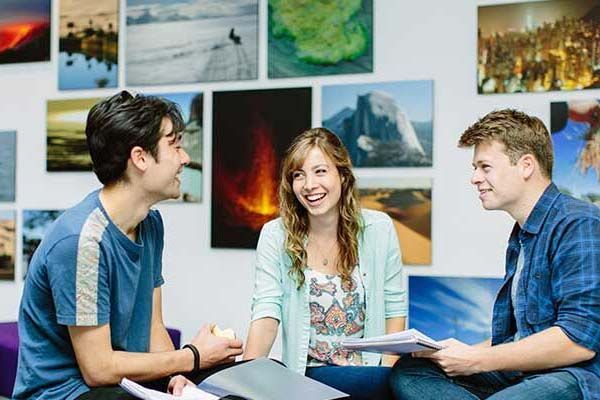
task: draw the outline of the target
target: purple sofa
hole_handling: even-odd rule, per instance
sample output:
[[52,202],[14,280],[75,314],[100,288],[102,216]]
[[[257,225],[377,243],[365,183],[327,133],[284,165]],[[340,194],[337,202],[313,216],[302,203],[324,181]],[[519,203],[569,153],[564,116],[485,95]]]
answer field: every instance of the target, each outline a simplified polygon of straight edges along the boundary
[[181,344],[181,331],[177,329],[173,328],[168,328],[167,326],[167,330],[170,337],[175,347],[175,349],[179,349]]
[[[11,397],[14,385],[17,370],[18,348],[19,340],[17,322],[0,323],[0,372],[0,396]],[[180,348],[181,333],[178,329],[170,328],[166,328],[174,344],[176,349]]]
[[17,369],[18,343],[19,343],[18,331],[16,322],[7,322],[3,323],[0,323],[0,371],[3,371],[0,374],[0,396],[11,397]]

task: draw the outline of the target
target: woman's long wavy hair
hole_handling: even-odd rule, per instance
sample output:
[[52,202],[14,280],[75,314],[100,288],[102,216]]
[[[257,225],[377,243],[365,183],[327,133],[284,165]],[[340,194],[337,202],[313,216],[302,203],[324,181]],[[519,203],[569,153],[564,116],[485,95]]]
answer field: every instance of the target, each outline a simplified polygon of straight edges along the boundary
[[292,262],[292,266],[289,272],[290,276],[295,279],[300,290],[305,281],[304,269],[307,263],[307,254],[305,246],[309,231],[309,225],[308,212],[299,201],[293,191],[293,172],[301,168],[310,150],[316,147],[332,160],[338,171],[341,181],[341,192],[339,210],[340,215],[338,223],[337,235],[339,255],[336,267],[341,277],[343,282],[349,282],[352,271],[358,262],[358,243],[363,227],[356,181],[351,169],[351,161],[347,150],[339,138],[332,132],[324,128],[314,128],[301,133],[293,142],[287,151],[282,164],[282,171],[279,190],[280,213],[286,232],[285,249]]

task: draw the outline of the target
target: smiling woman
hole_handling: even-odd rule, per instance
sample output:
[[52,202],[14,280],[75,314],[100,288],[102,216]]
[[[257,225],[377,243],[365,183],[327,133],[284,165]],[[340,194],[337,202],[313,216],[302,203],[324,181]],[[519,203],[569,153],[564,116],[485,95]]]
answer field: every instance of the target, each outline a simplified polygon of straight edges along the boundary
[[[282,175],[279,191],[282,219],[289,233],[285,246],[292,257],[292,270],[300,285],[305,281],[302,272],[303,265],[308,261],[309,265],[314,265],[312,257],[318,249],[317,241],[337,249],[335,258],[340,258],[338,265],[332,263],[326,272],[335,274],[339,272],[342,279],[348,279],[358,260],[358,234],[362,224],[355,178],[351,170],[351,163],[347,150],[337,136],[325,128],[317,128],[308,131],[301,135],[292,143],[283,162]],[[309,236],[305,255],[295,249],[303,249],[304,236]]]
[[257,249],[255,290],[252,308],[252,321],[245,354],[245,359],[269,355],[280,322],[283,330],[283,360],[292,369],[350,394],[353,399],[391,399],[388,383],[390,368],[397,358],[352,351],[340,346],[341,340],[348,337],[370,337],[403,330],[407,311],[399,246],[394,226],[387,214],[360,208],[356,183],[347,149],[334,133],[324,128],[313,128],[298,135],[289,148],[283,161],[279,193],[281,217],[265,224],[261,232]]
[[336,206],[338,206],[341,193],[341,184],[339,174],[332,160],[327,156],[318,147],[313,147],[306,156],[304,163],[299,170],[294,171],[292,176],[293,180],[293,190],[298,200],[306,209],[313,218],[319,215],[337,214]]

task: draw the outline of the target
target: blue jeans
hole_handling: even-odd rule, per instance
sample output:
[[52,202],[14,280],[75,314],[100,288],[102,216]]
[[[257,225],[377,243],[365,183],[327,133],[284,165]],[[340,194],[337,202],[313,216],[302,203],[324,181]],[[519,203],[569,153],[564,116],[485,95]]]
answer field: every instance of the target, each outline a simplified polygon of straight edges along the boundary
[[352,400],[373,400],[371,399],[383,400],[392,399],[389,383],[391,368],[379,366],[322,366],[320,367],[308,367],[306,371],[306,376],[349,394]]
[[403,358],[398,361],[393,369],[391,377],[391,388],[396,399],[406,400],[417,399],[421,400],[434,399],[461,399],[470,400],[477,399],[500,400],[581,400],[582,396],[576,378],[570,373],[565,371],[549,372],[537,374],[525,374],[510,372],[493,372],[450,378],[437,365],[427,359]]

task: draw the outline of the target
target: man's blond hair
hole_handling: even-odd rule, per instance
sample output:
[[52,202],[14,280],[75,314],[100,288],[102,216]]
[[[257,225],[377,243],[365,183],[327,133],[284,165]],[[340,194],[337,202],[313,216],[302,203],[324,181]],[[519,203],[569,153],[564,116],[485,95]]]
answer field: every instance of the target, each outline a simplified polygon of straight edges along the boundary
[[522,112],[512,109],[504,109],[488,113],[463,132],[458,143],[458,148],[471,147],[483,143],[497,141],[505,145],[505,152],[514,166],[524,154],[532,154],[539,163],[542,175],[549,179],[552,179],[553,157],[553,149],[551,137],[546,127],[539,118],[530,116]]

